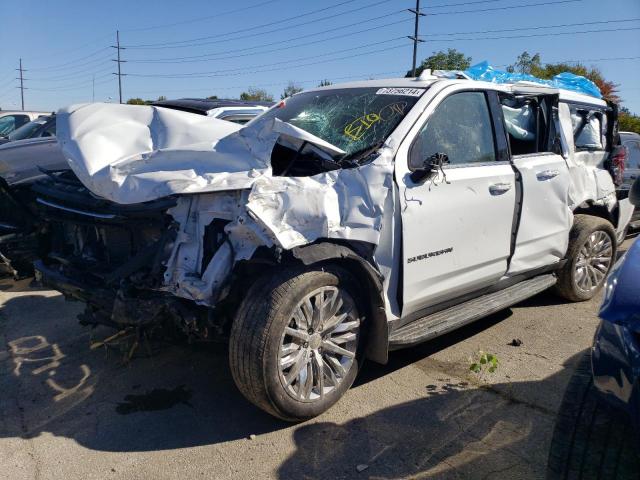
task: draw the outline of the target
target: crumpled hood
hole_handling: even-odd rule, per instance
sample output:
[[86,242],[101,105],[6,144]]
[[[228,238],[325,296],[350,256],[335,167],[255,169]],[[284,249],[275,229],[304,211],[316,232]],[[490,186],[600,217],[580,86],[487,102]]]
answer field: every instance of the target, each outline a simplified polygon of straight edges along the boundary
[[[234,262],[250,258],[259,246],[277,246],[288,250],[323,238],[360,241],[378,245],[386,212],[392,214],[395,210],[392,179],[394,146],[389,141],[369,161],[358,167],[334,170],[307,177],[272,176],[271,155],[278,138],[295,147],[307,141],[330,155],[339,155],[345,152],[302,129],[273,118],[257,119],[244,128],[232,123],[182,112],[146,106],[91,104],[68,108],[58,114],[58,139],[72,169],[82,183],[95,194],[121,204],[139,203],[175,194],[199,193],[199,195],[179,195],[176,206],[167,211],[179,225],[179,231],[164,273],[164,288],[179,296],[206,305],[214,305],[217,291],[230,273]],[[225,228],[228,239],[203,270],[202,265],[206,227],[216,218],[229,221]],[[381,258],[391,258],[387,251]]]
[[174,194],[198,193],[249,188],[257,177],[270,173],[270,157],[273,147],[279,136],[283,135],[312,143],[334,154],[345,153],[305,131],[276,119],[257,121],[246,127],[222,120],[164,108],[99,103],[72,106],[59,112],[57,119],[57,137],[71,168],[82,183],[95,194],[121,204],[128,204],[148,201]]

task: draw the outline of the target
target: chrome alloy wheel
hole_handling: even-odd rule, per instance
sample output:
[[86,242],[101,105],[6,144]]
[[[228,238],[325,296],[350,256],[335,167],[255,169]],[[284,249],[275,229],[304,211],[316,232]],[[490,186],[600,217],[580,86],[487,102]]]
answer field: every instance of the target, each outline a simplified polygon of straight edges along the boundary
[[279,352],[279,363],[280,379],[287,392],[298,401],[309,402],[319,400],[339,386],[353,366],[359,339],[360,327],[359,315],[354,301],[347,292],[332,286],[326,286],[312,291],[297,305],[282,336]]
[[613,252],[612,241],[609,235],[603,231],[595,231],[588,237],[586,241],[580,249],[575,265],[575,274],[574,276],[576,285],[581,291],[589,292],[599,287],[605,279],[611,265]]

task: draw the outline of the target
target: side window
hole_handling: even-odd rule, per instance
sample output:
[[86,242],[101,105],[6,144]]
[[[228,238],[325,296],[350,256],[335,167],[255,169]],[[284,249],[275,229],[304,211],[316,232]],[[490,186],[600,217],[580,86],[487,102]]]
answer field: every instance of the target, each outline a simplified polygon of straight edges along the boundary
[[516,96],[505,94],[500,94],[500,101],[506,130],[512,155],[520,155],[547,152],[555,152],[557,147],[554,143],[557,137],[556,126],[556,111],[553,106],[554,99],[549,96]]
[[15,129],[15,120],[13,116],[7,115],[9,116],[0,117],[0,136],[6,136],[10,133]]
[[17,129],[26,124],[30,122],[30,118],[26,115],[13,115],[14,123],[14,129]]
[[591,150],[603,150],[606,142],[606,121],[602,111],[585,109],[574,106],[570,106],[571,117],[574,136],[574,141],[576,149]]
[[46,124],[45,125],[41,134],[42,137],[51,137],[56,136],[56,123],[55,121],[51,121]]
[[420,131],[410,153],[409,165],[411,169],[421,168],[427,158],[437,153],[447,154],[450,164],[481,163],[495,161],[496,157],[492,124],[486,97],[483,92],[460,92],[452,95],[444,99],[436,108]]
[[628,154],[627,157],[627,163],[625,167],[631,169],[636,169],[640,168],[640,142],[631,141],[633,142],[628,142],[624,144],[627,149]]

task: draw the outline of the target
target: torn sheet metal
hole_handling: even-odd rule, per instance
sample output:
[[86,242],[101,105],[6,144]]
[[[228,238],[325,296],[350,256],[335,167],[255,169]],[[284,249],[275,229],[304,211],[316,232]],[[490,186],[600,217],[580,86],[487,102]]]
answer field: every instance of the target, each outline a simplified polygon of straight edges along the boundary
[[602,168],[604,160],[608,154],[606,151],[576,151],[570,107],[566,102],[560,102],[558,108],[560,123],[560,131],[563,147],[563,155],[568,165],[571,178],[569,189],[569,206],[574,209],[588,201],[607,206],[608,210],[612,210],[616,203],[615,194],[615,185],[608,171]]
[[276,119],[263,122],[254,122],[243,128],[238,124],[179,111],[148,106],[140,106],[105,104],[89,104],[70,107],[59,112],[57,120],[57,138],[72,169],[81,182],[95,194],[120,204],[140,203],[176,194],[198,193],[249,188],[257,177],[270,173],[270,156],[275,143],[280,136],[296,141],[311,143],[333,154],[344,154],[342,150],[299,128]]
[[[59,115],[59,137],[73,171],[93,193],[122,204],[138,203],[174,194],[199,194],[179,196],[175,207],[167,211],[176,221],[178,230],[171,255],[166,262],[163,289],[201,304],[213,305],[236,261],[250,258],[259,246],[277,246],[287,250],[323,238],[348,239],[378,244],[383,222],[383,211],[392,189],[393,148],[384,146],[371,162],[356,168],[335,170],[308,177],[275,177],[271,175],[271,154],[276,141],[292,143],[297,147],[303,142],[310,143],[330,155],[344,155],[343,150],[293,125],[274,119],[263,122],[257,121],[244,128],[222,121],[165,109],[112,105],[87,105],[71,108]],[[228,240],[215,251],[207,264],[203,265],[205,228],[215,219],[229,221],[224,228]]]
[[[325,238],[345,239],[363,241],[378,245],[381,235],[384,207],[392,191],[392,149],[387,147],[372,163],[358,168],[328,172],[311,177],[263,177],[256,179],[251,190],[182,196],[178,199],[178,205],[168,211],[181,226],[171,257],[167,263],[164,281],[168,290],[179,296],[204,304],[213,304],[235,262],[250,258],[257,247],[275,245],[286,250]],[[225,228],[230,244],[220,248],[208,264],[202,268],[203,248],[202,241],[206,227],[215,218],[230,220]]]
[[254,219],[276,239],[277,243],[284,248],[288,249],[309,243],[319,238],[335,238],[357,240],[377,244],[379,239],[385,198],[392,185],[392,150],[387,147],[373,162],[358,168],[336,170],[309,177],[266,177],[256,180],[250,194],[247,209]]

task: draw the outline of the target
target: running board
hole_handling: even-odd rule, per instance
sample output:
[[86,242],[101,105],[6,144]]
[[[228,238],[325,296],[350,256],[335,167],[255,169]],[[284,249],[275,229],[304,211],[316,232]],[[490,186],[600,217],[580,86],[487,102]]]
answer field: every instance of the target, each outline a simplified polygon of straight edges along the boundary
[[549,288],[557,282],[555,274],[545,274],[521,282],[493,293],[486,294],[468,301],[429,315],[407,324],[391,334],[389,340],[390,351],[413,345],[432,339],[499,311],[531,297]]

